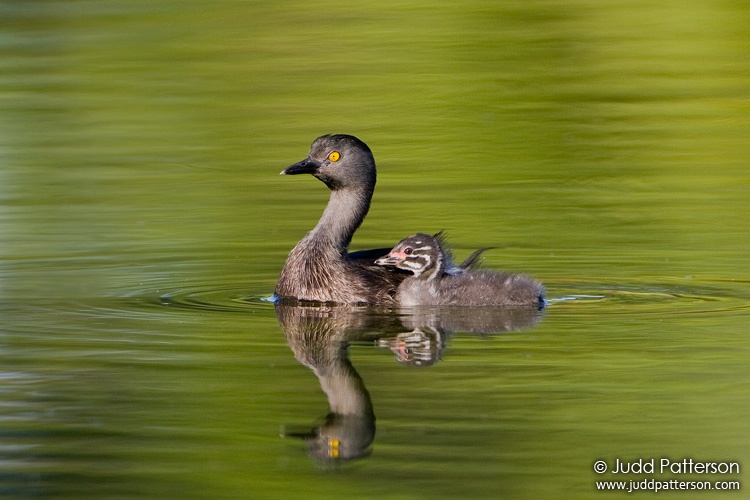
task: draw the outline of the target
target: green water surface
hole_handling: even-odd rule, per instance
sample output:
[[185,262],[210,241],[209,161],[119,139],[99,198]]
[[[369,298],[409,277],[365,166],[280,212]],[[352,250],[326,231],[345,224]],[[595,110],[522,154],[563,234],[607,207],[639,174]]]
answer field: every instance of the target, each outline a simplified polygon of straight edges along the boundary
[[[379,2],[372,5],[341,2],[26,0],[0,2],[0,492],[12,498],[388,498],[597,498],[627,495],[596,491],[596,480],[733,481],[745,488],[750,452],[750,272],[750,30],[750,9],[743,1]],[[353,249],[392,245],[410,233],[445,230],[459,260],[478,247],[492,247],[483,261],[487,267],[528,273],[544,283],[551,301],[543,315],[520,318],[499,313],[338,309],[277,311],[269,298],[288,251],[315,223],[327,201],[327,188],[311,176],[279,177],[282,168],[304,158],[314,137],[331,132],[355,134],[372,148],[378,165],[378,184],[369,216],[354,238]],[[695,475],[667,473],[612,474],[615,463],[665,459],[739,463],[740,473]],[[742,490],[689,492],[693,498],[741,498]],[[341,418],[338,403],[355,407],[354,416]],[[686,492],[659,492],[659,498],[683,498]],[[595,474],[595,461],[605,460],[608,472]]]

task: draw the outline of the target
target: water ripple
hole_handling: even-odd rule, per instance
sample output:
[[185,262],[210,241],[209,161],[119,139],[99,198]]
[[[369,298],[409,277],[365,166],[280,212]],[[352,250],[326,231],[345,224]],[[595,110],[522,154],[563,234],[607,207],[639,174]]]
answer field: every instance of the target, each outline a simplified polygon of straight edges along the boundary
[[[705,313],[731,311],[745,311],[750,309],[750,296],[746,282],[698,282],[673,284],[640,282],[611,284],[594,282],[548,281],[548,312],[571,310],[578,311],[618,313],[622,314]],[[256,292],[239,284],[227,286],[196,285],[167,291],[144,290],[128,295],[127,298],[152,307],[223,312],[245,312],[268,311],[273,308],[272,295]]]
[[154,306],[178,309],[186,309],[200,311],[245,312],[260,310],[268,310],[272,308],[272,303],[267,296],[259,295],[254,295],[245,288],[210,287],[206,286],[195,286],[172,290],[166,293],[142,292],[130,295],[129,298],[138,300],[139,302]]
[[709,313],[735,311],[744,311],[750,309],[750,296],[748,296],[746,283],[737,282],[674,284],[642,283],[609,285],[600,283],[561,283],[548,284],[554,295],[549,300],[550,307],[573,307],[577,310],[607,310],[611,312],[652,314],[659,313]]

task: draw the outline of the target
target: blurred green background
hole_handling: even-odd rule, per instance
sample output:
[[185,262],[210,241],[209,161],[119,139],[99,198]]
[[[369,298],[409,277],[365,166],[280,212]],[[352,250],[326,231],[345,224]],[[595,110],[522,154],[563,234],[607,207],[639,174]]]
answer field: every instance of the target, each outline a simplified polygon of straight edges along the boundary
[[[592,461],[661,457],[741,461],[748,456],[748,270],[750,199],[750,7],[743,1],[379,2],[372,6],[348,2],[180,1],[3,1],[0,5],[0,353],[3,403],[0,491],[21,497],[308,498],[346,495],[364,498],[576,496],[596,498]],[[267,302],[288,250],[315,224],[329,196],[315,179],[278,177],[284,167],[305,157],[312,139],[330,132],[355,134],[372,148],[380,175],[371,212],[353,242],[355,248],[391,245],[412,232],[446,230],[459,258],[479,247],[493,247],[484,261],[490,267],[527,272],[544,282],[553,301],[542,323],[528,332],[489,339],[456,335],[439,365],[419,370],[399,366],[381,349],[356,345],[351,356],[372,396],[378,427],[373,456],[331,472],[319,470],[298,441],[279,438],[280,425],[309,426],[328,410],[314,374],[295,360]]]

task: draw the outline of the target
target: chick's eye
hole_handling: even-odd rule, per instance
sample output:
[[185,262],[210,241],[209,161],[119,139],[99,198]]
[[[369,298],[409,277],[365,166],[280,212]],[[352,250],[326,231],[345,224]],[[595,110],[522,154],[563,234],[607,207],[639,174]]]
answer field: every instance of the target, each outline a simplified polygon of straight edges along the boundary
[[405,254],[407,255],[411,255],[413,251],[414,250],[410,247],[407,247],[404,251]]
[[340,158],[340,153],[337,151],[333,151],[328,155],[327,159],[332,162],[337,162]]

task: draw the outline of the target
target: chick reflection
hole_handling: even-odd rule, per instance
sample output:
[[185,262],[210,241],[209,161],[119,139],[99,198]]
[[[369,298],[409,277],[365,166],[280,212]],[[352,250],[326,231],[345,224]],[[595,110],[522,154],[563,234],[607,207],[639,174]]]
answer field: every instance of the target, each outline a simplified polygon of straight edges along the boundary
[[438,362],[442,355],[446,337],[444,333],[434,328],[428,327],[417,327],[411,331],[399,333],[391,337],[383,337],[377,340],[377,346],[388,348],[394,353],[398,362],[403,364],[420,367],[433,365]]
[[366,314],[366,309],[335,306],[299,306],[278,304],[276,310],[278,319],[296,359],[314,372],[328,398],[330,410],[323,424],[306,433],[289,434],[306,440],[310,455],[318,460],[326,462],[351,460],[369,455],[369,447],[375,436],[375,416],[370,398],[362,379],[348,359],[349,342],[368,338],[367,332],[380,332],[389,327],[386,323],[394,321],[386,316],[373,316]]
[[399,363],[421,367],[433,365],[440,360],[448,340],[453,333],[466,333],[484,335],[507,333],[527,329],[535,325],[542,317],[543,309],[486,307],[427,307],[403,308],[400,318],[403,328],[409,330],[393,336],[383,336],[377,340],[377,346],[391,349]]

